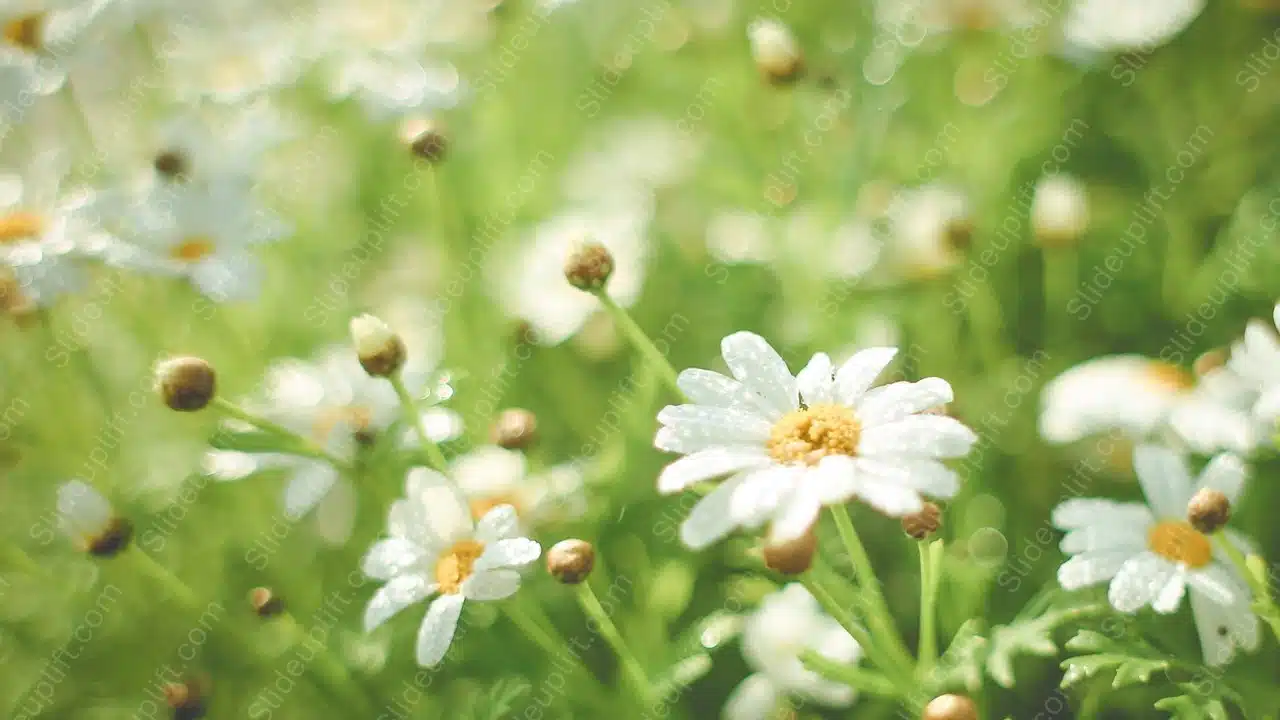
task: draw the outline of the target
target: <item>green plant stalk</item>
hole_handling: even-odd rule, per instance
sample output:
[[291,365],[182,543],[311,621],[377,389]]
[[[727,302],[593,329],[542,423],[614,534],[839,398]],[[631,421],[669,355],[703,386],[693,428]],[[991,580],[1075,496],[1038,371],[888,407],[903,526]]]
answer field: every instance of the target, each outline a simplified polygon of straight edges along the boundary
[[584,581],[575,586],[577,598],[584,611],[597,625],[601,634],[617,655],[623,672],[628,678],[642,707],[648,708],[655,702],[656,696],[652,686],[641,664],[629,648],[587,581]]
[[446,471],[448,463],[438,445],[431,439],[422,422],[421,415],[407,389],[404,385],[398,371],[387,378],[390,382],[400,402],[407,422],[413,427],[420,438],[429,460],[436,469],[442,472]]
[[887,697],[896,697],[899,692],[897,686],[887,678],[880,674],[857,666],[835,662],[809,649],[801,650],[800,658],[803,664],[816,673],[830,680],[843,684],[860,691]]
[[[314,676],[318,684],[362,714],[373,712],[375,704],[355,682],[344,664],[333,655],[328,645],[320,644],[320,648],[313,662],[308,664],[307,669]],[[311,638],[291,614],[286,612],[275,618],[275,622],[287,630],[294,642],[295,647],[309,642]]]
[[200,611],[195,595],[183,581],[149,555],[134,545],[130,545],[120,556],[137,571],[161,587],[187,611],[197,615]]
[[613,318],[615,322],[632,345],[652,366],[658,370],[665,384],[680,398],[684,399],[684,393],[680,390],[677,380],[678,374],[666,357],[656,346],[644,331],[631,317],[627,311],[616,303],[603,288],[593,292]]
[[909,667],[905,668],[884,653],[884,648],[874,641],[866,628],[858,622],[851,612],[838,601],[831,593],[817,573],[811,570],[800,575],[799,579],[828,614],[832,616],[858,643],[869,660],[879,668],[885,675],[890,677],[900,696],[908,697],[914,686],[914,681],[910,676]]
[[294,444],[296,447],[281,451],[288,453],[324,460],[340,470],[347,471],[351,469],[350,464],[325,449],[309,439],[283,426],[249,412],[235,404],[220,397],[215,397],[209,405],[227,416],[247,423],[263,431],[277,436]]
[[866,599],[867,623],[873,635],[898,662],[911,667],[914,663],[897,629],[881,590],[869,558],[856,532],[846,506],[834,505],[829,508],[843,542],[853,564],[859,590]]
[[43,577],[47,574],[44,568],[34,561],[20,546],[10,543],[3,544],[3,555],[7,562],[10,566],[37,576]]
[[917,542],[921,580],[920,629],[917,657],[917,674],[923,678],[930,672],[937,656],[936,606],[940,567],[938,561],[942,557],[943,541],[939,540],[932,542]]

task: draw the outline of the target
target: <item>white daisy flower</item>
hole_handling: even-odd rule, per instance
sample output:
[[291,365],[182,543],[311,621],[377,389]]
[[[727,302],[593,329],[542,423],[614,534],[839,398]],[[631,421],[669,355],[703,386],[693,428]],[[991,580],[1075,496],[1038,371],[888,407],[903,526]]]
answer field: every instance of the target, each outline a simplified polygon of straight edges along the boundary
[[706,239],[708,249],[715,258],[726,263],[749,263],[779,266],[821,253],[826,260],[817,269],[805,263],[806,275],[816,273],[825,279],[850,279],[862,277],[874,266],[880,255],[882,243],[865,220],[854,218],[838,224],[830,222],[830,214],[811,208],[802,208],[782,217],[770,216],[743,210],[726,211],[717,215],[708,223]]
[[951,417],[923,412],[952,401],[952,390],[947,381],[934,377],[871,388],[877,377],[896,355],[895,348],[863,349],[837,369],[826,354],[819,353],[794,377],[783,360],[762,337],[741,331],[723,339],[721,351],[734,379],[707,370],[693,369],[682,371],[677,382],[691,403],[662,409],[655,444],[657,448],[686,455],[663,469],[657,487],[664,494],[679,492],[701,481],[730,476],[699,502],[681,528],[681,539],[693,549],[705,547],[739,527],[755,529],[771,521],[770,542],[798,539],[813,525],[822,506],[846,503],[856,497],[892,517],[918,512],[923,506],[922,494],[948,499],[959,490],[958,475],[939,460],[964,456],[976,440],[975,433]]
[[586,509],[582,468],[577,462],[554,467],[542,473],[530,474],[525,456],[520,452],[495,446],[482,446],[453,461],[450,474],[468,501],[473,517],[478,520],[498,505],[509,505],[516,510],[523,528],[532,528],[547,522],[580,516]]
[[927,279],[937,277],[955,268],[961,261],[970,241],[972,232],[972,212],[968,198],[956,189],[939,184],[932,184],[901,192],[887,211],[893,252],[890,261],[901,276],[907,279]]
[[132,526],[128,521],[117,515],[106,498],[94,488],[82,480],[76,479],[64,483],[58,487],[56,504],[59,528],[71,539],[75,546],[85,552],[100,557],[111,557],[126,549],[132,536]]
[[[1059,583],[1069,590],[1109,581],[1109,601],[1118,611],[1131,613],[1149,605],[1160,614],[1176,612],[1189,587],[1193,614],[1205,659],[1210,666],[1228,663],[1238,648],[1254,651],[1260,643],[1258,619],[1250,609],[1251,595],[1245,580],[1233,569],[1227,556],[1210,538],[1194,529],[1186,520],[1188,503],[1197,491],[1208,488],[1220,491],[1233,503],[1237,501],[1245,480],[1245,466],[1238,457],[1227,453],[1214,457],[1201,473],[1194,488],[1185,458],[1166,448],[1146,444],[1135,449],[1134,467],[1148,503],[1123,503],[1105,499],[1069,499],[1053,510],[1052,523],[1067,532],[1060,549],[1072,557],[1058,569]],[[1249,547],[1249,542],[1229,529],[1224,531],[1237,547]]]
[[1240,379],[1227,369],[1216,369],[1197,381],[1189,374],[1170,364],[1137,355],[1115,355],[1091,359],[1066,371],[1048,383],[1042,392],[1039,426],[1041,435],[1051,443],[1070,443],[1092,435],[1116,431],[1133,440],[1160,438],[1174,442],[1200,453],[1228,450],[1246,453],[1257,443],[1257,435],[1253,423],[1242,407]]
[[811,650],[832,661],[846,665],[856,663],[862,655],[861,647],[836,621],[822,612],[817,602],[802,585],[793,583],[763,599],[760,605],[745,621],[742,640],[743,654],[754,672],[746,677],[730,695],[723,712],[725,720],[765,720],[772,717],[782,699],[788,695],[829,707],[847,707],[855,700],[855,691],[846,685],[828,680],[806,668],[799,657],[802,650]]
[[[1262,321],[1254,319],[1248,323],[1243,338],[1232,346],[1228,367],[1240,377],[1258,394],[1252,408],[1252,414],[1268,433],[1274,431],[1276,423],[1280,418],[1280,339],[1273,328],[1268,326]],[[1280,303],[1273,309],[1273,321],[1275,328],[1280,328]]]
[[608,294],[621,306],[629,307],[639,298],[645,277],[645,264],[651,249],[647,229],[653,211],[649,204],[619,203],[565,212],[539,225],[514,253],[494,253],[498,262],[496,278],[503,305],[509,315],[529,322],[539,342],[556,346],[579,331],[590,316],[599,310],[599,301],[589,294],[576,289],[563,280],[565,260],[586,241],[600,243],[610,251],[615,262],[607,287]]
[[30,83],[23,89],[41,95],[51,93],[62,86],[72,63],[76,60],[81,39],[111,0],[6,0],[0,7],[0,65],[25,76]]
[[120,236],[130,244],[130,251],[113,258],[116,263],[132,269],[185,278],[203,294],[218,302],[253,300],[260,292],[263,280],[263,267],[252,251],[252,246],[278,239],[287,233],[283,221],[259,207],[242,183],[225,179],[211,184],[162,186],[126,210],[120,224]]
[[246,108],[238,107],[234,113],[214,115],[183,109],[164,118],[151,133],[144,136],[144,146],[137,152],[145,168],[144,181],[161,185],[191,183],[209,186],[241,184],[246,190],[254,185],[263,155],[286,138],[283,124],[266,103],[260,102]]
[[541,554],[541,546],[532,540],[517,536],[517,520],[514,508],[504,505],[492,509],[475,523],[466,503],[444,476],[424,468],[416,468],[408,474],[405,498],[394,502],[389,512],[388,537],[372,546],[362,561],[362,570],[371,578],[387,582],[372,598],[364,614],[364,631],[372,631],[404,608],[435,596],[419,629],[416,645],[417,664],[427,667],[438,665],[448,651],[465,600],[482,601],[500,600],[514,594],[520,586],[520,568],[534,562]]
[[1106,52],[1147,51],[1164,44],[1186,28],[1198,16],[1205,6],[1205,0],[1073,0],[1067,12],[1064,27],[1065,38],[1073,46],[1086,50]]
[[929,35],[964,30],[1012,30],[1036,24],[1039,19],[1036,6],[1028,0],[906,0],[878,0],[875,5],[875,16],[879,25],[905,41]]

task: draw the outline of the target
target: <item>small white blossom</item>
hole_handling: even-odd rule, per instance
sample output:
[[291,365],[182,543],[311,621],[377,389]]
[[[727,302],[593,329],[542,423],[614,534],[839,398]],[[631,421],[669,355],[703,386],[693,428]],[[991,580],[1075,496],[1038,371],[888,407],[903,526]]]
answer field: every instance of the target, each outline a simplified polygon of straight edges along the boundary
[[1205,0],[1073,0],[1067,12],[1063,32],[1069,44],[1082,49],[1105,52],[1146,51],[1162,45],[1184,30],[1205,8]]
[[497,505],[509,505],[515,508],[523,528],[530,529],[549,521],[568,519],[582,514],[586,508],[582,469],[579,463],[571,463],[554,467],[541,473],[530,474],[524,453],[495,446],[483,446],[453,460],[451,474],[468,501],[473,515],[477,520]]

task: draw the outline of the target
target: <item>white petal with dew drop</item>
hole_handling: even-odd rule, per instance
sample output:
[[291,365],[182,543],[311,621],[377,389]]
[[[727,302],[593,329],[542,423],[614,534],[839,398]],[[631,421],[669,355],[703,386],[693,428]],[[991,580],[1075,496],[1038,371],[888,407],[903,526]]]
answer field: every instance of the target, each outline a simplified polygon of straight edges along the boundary
[[917,455],[935,458],[947,458],[960,457],[968,453],[977,438],[974,432],[953,418],[933,415],[914,415],[890,423],[869,428],[863,431],[859,444],[858,453],[869,456],[884,454],[905,455]]
[[1126,561],[1112,580],[1108,592],[1108,598],[1114,608],[1124,613],[1132,613],[1152,602],[1157,593],[1170,581],[1177,568],[1170,562],[1150,552],[1142,552]]
[[1169,614],[1176,611],[1186,590],[1187,580],[1185,572],[1181,568],[1176,568],[1165,584],[1157,590],[1152,601],[1152,607],[1158,614]]
[[1051,520],[1057,528],[1066,529],[1085,527],[1097,524],[1140,525],[1145,528],[1154,522],[1154,517],[1148,507],[1137,503],[1124,503],[1108,499],[1094,498],[1072,498],[1062,502],[1052,511]]
[[1258,618],[1250,609],[1247,600],[1233,605],[1226,605],[1218,603],[1192,585],[1189,595],[1194,621],[1206,664],[1212,667],[1225,665],[1233,659],[1238,648],[1251,652],[1256,651],[1261,643],[1260,623]]
[[1188,579],[1188,583],[1207,598],[1221,605],[1232,605],[1249,597],[1249,589],[1244,586],[1243,582],[1236,579],[1232,572],[1221,566],[1212,564],[1190,572]]
[[959,490],[960,485],[957,473],[939,461],[926,458],[884,455],[857,459],[860,472],[888,482],[895,483],[933,497],[946,499],[954,496]]
[[897,382],[877,388],[869,392],[861,399],[856,408],[856,415],[861,423],[866,427],[892,422],[920,412],[946,404],[953,400],[953,393],[949,383],[939,378],[926,378],[916,382]]
[[1133,554],[1140,552],[1147,547],[1147,528],[1143,525],[1103,523],[1073,529],[1067,533],[1061,542],[1060,549],[1063,553],[1072,554],[1120,550]]
[[476,561],[473,570],[478,573],[486,571],[527,565],[538,559],[541,554],[541,546],[536,542],[527,538],[508,538],[486,546],[482,554]]
[[1140,445],[1134,451],[1134,469],[1148,502],[1159,518],[1180,518],[1185,517],[1191,493],[1191,476],[1185,458],[1171,449],[1153,445]]
[[519,527],[519,522],[515,508],[507,504],[492,507],[477,523],[475,533],[477,540],[487,544],[494,543],[514,536]]
[[462,586],[462,595],[469,599],[483,601],[501,600],[512,595],[518,590],[520,583],[520,575],[516,570],[496,569],[485,571],[478,571],[467,579]]
[[834,369],[830,357],[824,353],[817,353],[803,369],[796,376],[797,389],[800,396],[807,405],[812,405],[820,403],[831,403],[834,399]]
[[1217,490],[1223,493],[1231,503],[1237,503],[1245,481],[1247,469],[1243,461],[1236,455],[1229,453],[1223,453],[1214,457],[1205,467],[1201,473],[1196,490],[1207,489]]
[[679,492],[697,483],[719,477],[742,470],[769,464],[771,460],[765,451],[760,447],[740,446],[727,446],[710,448],[693,453],[673,462],[663,469],[658,479],[658,492],[665,494]]
[[800,484],[777,509],[769,529],[769,541],[776,543],[783,543],[800,538],[816,523],[822,506],[817,493],[805,484]]
[[877,378],[897,355],[897,349],[890,347],[866,348],[858,352],[839,367],[836,373],[835,384],[836,399],[845,405],[854,406],[874,383]]
[[370,632],[381,625],[401,610],[428,597],[436,588],[435,583],[429,583],[426,578],[419,575],[402,575],[391,580],[374,594],[365,610],[363,624],[365,632]]
[[769,422],[760,417],[735,410],[702,406],[668,406],[659,413],[658,420],[668,426],[660,429],[655,437],[655,446],[660,449],[687,454],[717,446],[732,445],[746,445],[763,446],[767,439],[771,426]]
[[831,455],[822,458],[817,465],[810,469],[806,482],[814,484],[820,500],[824,505],[848,502],[856,493],[861,473],[860,463],[853,458],[841,455]]
[[434,667],[442,660],[452,641],[464,601],[463,594],[446,594],[438,597],[433,601],[419,629],[415,650],[416,659],[419,665],[425,667]]
[[793,492],[805,470],[783,466],[774,466],[744,471],[737,476],[741,480],[734,491],[729,504],[729,513],[736,524],[751,528],[757,528],[772,517],[781,502]]
[[361,561],[361,569],[367,576],[379,580],[388,580],[414,567],[425,559],[421,548],[403,538],[393,537],[377,541],[369,550]]
[[704,548],[725,537],[735,528],[736,523],[730,511],[730,502],[735,492],[744,480],[744,476],[739,475],[722,483],[697,503],[681,526],[680,533],[682,542],[691,549],[696,550]]
[[435,536],[441,544],[447,545],[472,535],[474,527],[469,504],[452,484],[447,483],[427,488],[421,493],[419,501],[423,504],[427,518],[427,527],[431,534]]
[[1134,553],[1128,550],[1087,552],[1075,556],[1066,561],[1059,569],[1057,575],[1059,583],[1064,589],[1073,590],[1112,580],[1128,560],[1134,557]]
[[860,478],[857,493],[859,498],[881,512],[891,517],[898,517],[919,512],[923,509],[923,500],[914,489],[883,480],[873,476],[867,475]]
[[754,412],[774,414],[765,400],[747,390],[736,380],[713,371],[703,369],[693,368],[682,371],[678,376],[677,385],[686,396],[691,403],[713,407],[730,408]]
[[721,345],[723,358],[733,374],[745,387],[763,398],[773,410],[782,414],[796,408],[796,382],[780,355],[760,336],[747,332],[737,332],[723,339]]

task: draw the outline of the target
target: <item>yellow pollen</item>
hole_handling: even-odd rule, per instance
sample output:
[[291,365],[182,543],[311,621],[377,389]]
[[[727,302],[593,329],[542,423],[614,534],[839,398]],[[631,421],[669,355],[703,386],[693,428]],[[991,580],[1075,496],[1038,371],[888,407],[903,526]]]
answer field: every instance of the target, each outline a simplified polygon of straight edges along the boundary
[[518,514],[522,514],[522,505],[514,493],[498,493],[474,498],[469,501],[469,507],[474,519],[478,520],[494,508],[501,505],[511,505],[516,509]]
[[206,236],[193,236],[186,239],[181,243],[171,248],[170,255],[172,259],[185,262],[193,262],[198,261],[212,254],[215,248],[213,241]]
[[41,34],[44,22],[44,13],[35,13],[15,18],[3,24],[3,38],[10,45],[29,52],[34,52],[42,48]]
[[790,464],[799,463],[814,465],[824,456],[836,454],[851,456],[856,453],[862,427],[850,408],[836,404],[823,403],[790,412],[777,421],[771,430],[766,446],[771,457],[780,462]]
[[1162,521],[1150,529],[1148,536],[1148,544],[1151,551],[1167,559],[1184,564],[1192,568],[1199,568],[1209,564],[1212,558],[1212,548],[1209,538],[1196,530],[1187,521]]
[[38,237],[43,232],[45,225],[44,219],[38,215],[26,212],[14,212],[0,217],[0,244]]
[[339,424],[345,423],[355,436],[368,431],[372,423],[372,413],[370,409],[360,406],[334,406],[323,409],[317,413],[312,425],[312,437],[321,444],[327,443],[330,435]]
[[446,594],[455,594],[459,592],[464,581],[473,574],[473,569],[475,562],[484,551],[484,543],[472,540],[464,540],[455,544],[448,550],[441,554],[436,564],[435,573],[440,592]]
[[1162,390],[1183,391],[1191,389],[1194,385],[1194,379],[1189,373],[1171,364],[1153,361],[1148,366],[1146,375],[1148,379]]

